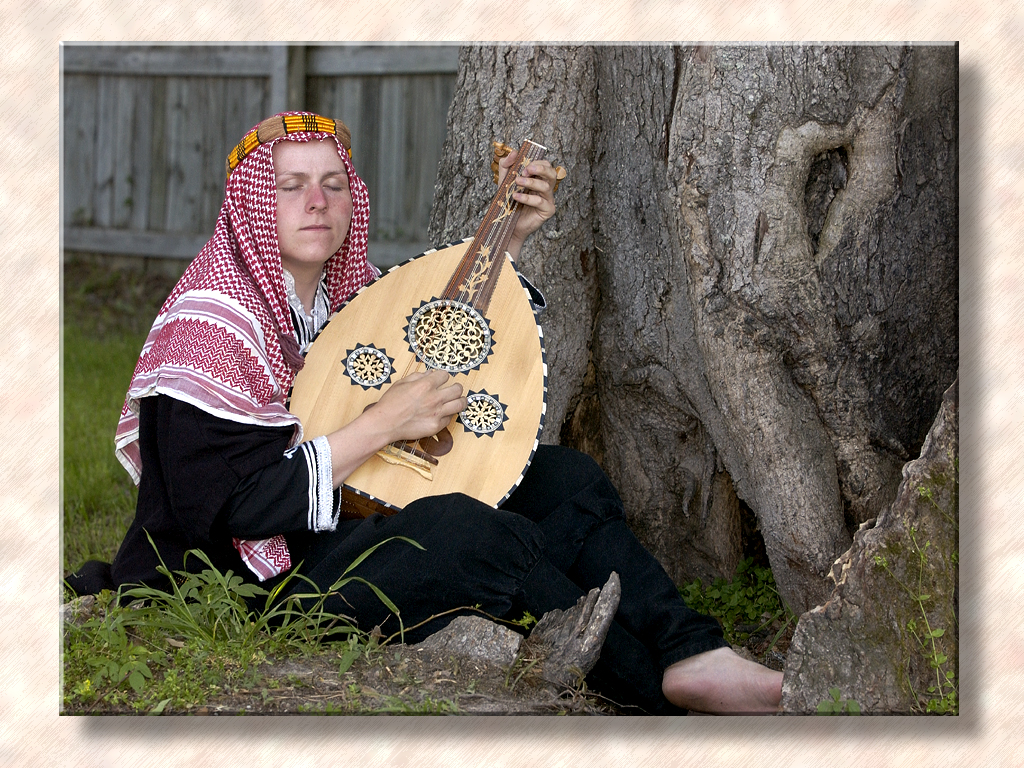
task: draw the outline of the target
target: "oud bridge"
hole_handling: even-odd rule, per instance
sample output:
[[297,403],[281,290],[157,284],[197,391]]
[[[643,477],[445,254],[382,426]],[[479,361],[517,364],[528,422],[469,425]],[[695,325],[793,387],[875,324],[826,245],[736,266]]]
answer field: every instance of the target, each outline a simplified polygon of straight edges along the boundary
[[437,459],[415,448],[410,444],[390,444],[376,453],[377,455],[390,465],[402,466],[412,470],[428,481],[433,481],[432,468],[438,464]]
[[432,468],[438,465],[438,457],[443,456],[450,452],[453,446],[453,438],[447,428],[443,428],[437,435],[410,442],[406,441],[390,444],[376,454],[389,464],[408,467],[429,481],[433,479]]

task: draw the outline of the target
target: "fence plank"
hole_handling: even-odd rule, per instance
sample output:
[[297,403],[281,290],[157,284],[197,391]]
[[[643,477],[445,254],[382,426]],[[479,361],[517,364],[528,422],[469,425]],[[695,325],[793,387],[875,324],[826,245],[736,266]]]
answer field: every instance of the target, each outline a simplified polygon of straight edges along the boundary
[[83,45],[64,43],[63,48],[63,73],[119,75],[176,76],[270,76],[274,64],[271,51],[286,47],[282,45],[207,46],[201,45]]
[[112,222],[114,227],[122,228],[128,226],[134,202],[132,198],[132,137],[135,131],[134,119],[135,101],[134,78],[116,78],[113,83],[116,94],[116,110],[111,138],[113,142],[112,155]]
[[167,123],[168,151],[167,205],[165,229],[169,231],[193,232],[198,229],[202,220],[201,209],[202,150],[198,143],[194,129],[196,114],[202,95],[199,88],[200,80],[191,78],[170,78],[168,82],[168,119]]
[[290,45],[287,49],[287,103],[286,108],[290,111],[301,111],[306,109],[306,85],[307,81],[306,64],[307,57],[306,46],[302,45]]
[[153,78],[135,78],[134,132],[130,139],[132,148],[131,185],[131,213],[127,226],[134,229],[145,229],[149,219],[149,210],[151,183],[151,171],[153,128]]
[[307,76],[346,76],[433,73],[456,74],[458,69],[458,46],[445,46],[401,44],[392,46],[376,46],[354,45],[309,46],[307,60]]
[[224,107],[221,121],[223,125],[222,152],[218,160],[217,177],[223,184],[225,160],[229,152],[243,137],[248,130],[270,115],[268,81],[263,78],[246,78],[227,81],[225,86]]
[[217,216],[223,200],[224,188],[223,163],[228,151],[218,117],[223,109],[227,93],[227,78],[204,78],[202,82],[205,93],[194,120],[192,127],[201,152],[201,176],[195,180],[201,185],[199,231],[213,231]]
[[403,215],[406,221],[415,223],[412,235],[419,240],[426,240],[430,213],[434,196],[434,189],[446,131],[446,116],[454,91],[454,78],[433,76],[428,78],[419,78],[416,86],[412,88],[412,104],[407,129],[411,134],[405,205]]
[[112,225],[113,207],[114,144],[116,113],[116,81],[113,77],[101,76],[98,83],[95,174],[93,196],[93,221],[96,226],[108,226]]
[[406,153],[404,144],[406,126],[408,122],[407,105],[408,78],[401,76],[382,77],[380,85],[381,95],[379,118],[380,142],[378,148],[379,154],[377,184],[378,216],[374,230],[378,238],[385,239],[391,238],[400,239],[406,235],[401,214]]
[[169,94],[167,92],[167,78],[154,78],[152,96],[152,137],[149,154],[150,182],[148,221],[148,230],[161,231],[166,228],[167,176],[167,119]]
[[[380,109],[381,93],[375,78],[360,78],[364,86],[360,89],[359,98],[360,132],[357,169],[368,187],[370,203],[370,237],[375,239],[379,228],[380,194],[379,174],[380,142]],[[355,146],[355,137],[352,144]]]
[[95,253],[192,259],[197,255],[209,238],[209,234],[189,234],[102,228],[76,227],[64,227],[62,248],[66,251],[75,251]]
[[89,225],[93,224],[93,193],[95,173],[96,129],[98,100],[97,96],[98,84],[96,78],[71,75],[65,78],[63,83],[64,89],[63,175],[62,182],[64,209],[64,224]]
[[270,77],[270,99],[268,116],[287,110],[288,101],[288,64],[289,58],[288,49],[284,46],[273,46],[270,51],[271,66]]

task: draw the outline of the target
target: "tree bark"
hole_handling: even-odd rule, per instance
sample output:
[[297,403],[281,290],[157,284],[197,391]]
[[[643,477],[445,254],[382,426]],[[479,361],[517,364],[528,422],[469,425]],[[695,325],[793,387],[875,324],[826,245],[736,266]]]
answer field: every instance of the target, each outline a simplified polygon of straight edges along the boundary
[[431,226],[436,243],[470,234],[494,191],[487,172],[491,139],[540,141],[569,173],[558,192],[559,213],[524,249],[519,268],[547,294],[550,307],[542,317],[549,369],[549,405],[543,440],[577,446],[597,457],[620,489],[632,527],[676,580],[731,574],[740,556],[739,499],[756,514],[780,592],[793,609],[802,612],[828,598],[830,565],[850,545],[850,532],[893,500],[903,463],[917,453],[958,363],[957,290],[957,64],[955,47],[656,47],[481,46],[463,49]]

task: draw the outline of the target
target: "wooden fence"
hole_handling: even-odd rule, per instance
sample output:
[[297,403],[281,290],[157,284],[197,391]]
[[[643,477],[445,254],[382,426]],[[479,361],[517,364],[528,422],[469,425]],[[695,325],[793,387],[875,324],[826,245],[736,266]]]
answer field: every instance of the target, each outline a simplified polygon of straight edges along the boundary
[[64,251],[191,259],[211,235],[223,196],[225,156],[247,130],[266,116],[285,109],[306,109],[343,120],[353,132],[353,161],[371,191],[370,259],[388,266],[429,247],[426,231],[457,67],[456,46],[247,46],[111,46],[64,44],[61,49],[62,83],[62,215]]

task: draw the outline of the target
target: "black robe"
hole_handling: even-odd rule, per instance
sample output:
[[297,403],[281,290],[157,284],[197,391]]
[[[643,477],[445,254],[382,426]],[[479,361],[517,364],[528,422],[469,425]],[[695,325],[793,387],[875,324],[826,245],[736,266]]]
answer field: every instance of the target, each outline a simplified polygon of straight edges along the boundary
[[[294,430],[290,427],[261,427],[217,418],[196,407],[164,394],[140,400],[140,448],[143,465],[136,515],[120,547],[110,570],[115,583],[168,584],[156,570],[159,560],[146,535],[151,536],[166,566],[173,571],[182,569],[185,551],[200,548],[219,571],[231,570],[251,582],[259,579],[244,563],[232,543],[232,538],[261,539],[284,533],[295,564],[308,539],[311,475],[302,451],[286,451]],[[191,557],[183,569],[201,571],[206,565]]]

